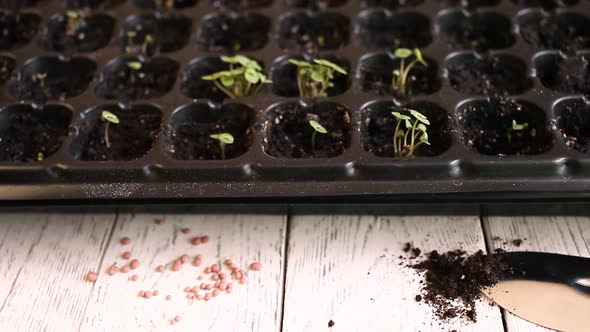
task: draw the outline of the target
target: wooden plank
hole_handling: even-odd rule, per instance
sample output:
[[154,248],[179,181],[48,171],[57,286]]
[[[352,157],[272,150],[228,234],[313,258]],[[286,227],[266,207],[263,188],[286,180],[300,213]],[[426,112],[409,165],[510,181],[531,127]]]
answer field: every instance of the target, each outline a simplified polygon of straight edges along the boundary
[[[590,257],[590,221],[588,217],[484,217],[484,225],[488,239],[494,249],[499,248],[509,251],[541,251]],[[506,311],[505,318],[508,331],[529,332],[552,331],[528,322]],[[513,241],[523,240],[519,247]]]
[[434,318],[431,308],[415,301],[415,295],[419,294],[419,278],[414,270],[398,264],[405,261],[398,259],[404,243],[411,242],[425,252],[433,250],[443,251],[461,248],[469,252],[486,248],[478,216],[448,217],[338,216],[293,216],[291,225],[288,249],[284,321],[284,332],[328,331],[328,320],[333,320],[335,324],[330,331],[423,331],[504,331],[499,309],[484,301],[477,303],[478,322],[470,324],[460,320],[442,324]]
[[71,331],[76,329],[82,319],[85,307],[90,296],[93,285],[83,281],[88,270],[96,270],[104,253],[115,218],[115,214],[63,214],[31,213],[2,213],[0,219],[0,331]]
[[[279,331],[282,311],[283,268],[286,222],[286,215],[189,215],[179,214],[162,216],[150,214],[121,214],[111,244],[106,253],[103,267],[81,329],[83,331],[156,331],[173,329],[179,331]],[[185,286],[201,285],[196,276],[202,273],[205,264],[210,265],[228,258],[244,268],[254,261],[262,261],[263,269],[259,272],[248,272],[250,281],[245,285],[235,285],[233,294],[222,294],[208,302],[188,300],[184,291]],[[120,256],[124,250],[130,250],[133,256],[141,261],[141,266],[135,272],[140,279],[135,283],[127,279],[133,273],[108,276],[103,272],[111,263],[124,263]],[[204,266],[196,267],[186,263],[180,271],[155,272],[156,266],[171,262],[185,253],[191,256],[202,254]],[[209,235],[210,241],[206,245],[193,246],[189,240],[196,235]],[[137,297],[139,290],[159,290],[160,295],[147,299]],[[129,246],[121,246],[119,239],[126,236],[133,241]],[[170,320],[177,315],[181,315],[182,321],[171,327]],[[159,225],[153,221],[157,218],[164,218],[166,223]],[[182,234],[181,229],[187,227],[191,229],[191,234]],[[164,300],[167,294],[173,296],[171,301]]]

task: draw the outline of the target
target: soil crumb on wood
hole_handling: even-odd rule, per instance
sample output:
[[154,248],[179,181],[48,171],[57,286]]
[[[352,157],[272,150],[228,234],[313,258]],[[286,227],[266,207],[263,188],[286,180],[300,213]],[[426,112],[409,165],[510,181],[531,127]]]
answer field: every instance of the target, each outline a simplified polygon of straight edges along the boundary
[[471,255],[461,250],[455,250],[440,254],[436,251],[429,252],[425,260],[412,266],[416,270],[423,272],[424,280],[422,288],[421,300],[431,306],[436,316],[443,321],[455,318],[465,318],[475,322],[477,318],[475,308],[476,300],[480,298],[480,289],[496,284],[503,273],[507,270],[507,266],[499,261],[492,255],[486,255],[481,250]]
[[329,320],[328,325],[329,328],[333,327],[335,324],[333,320]]

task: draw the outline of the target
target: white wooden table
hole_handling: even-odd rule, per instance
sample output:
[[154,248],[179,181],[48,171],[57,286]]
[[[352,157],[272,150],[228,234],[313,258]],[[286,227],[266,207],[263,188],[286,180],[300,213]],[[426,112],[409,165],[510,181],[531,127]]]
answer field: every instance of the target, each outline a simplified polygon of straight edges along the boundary
[[[517,250],[534,250],[590,256],[590,219],[580,217],[380,216],[358,215],[270,215],[83,213],[30,213],[0,213],[0,331],[258,331],[262,332],[279,331],[293,332],[318,331],[540,331],[544,330],[484,302],[478,303],[478,322],[469,324],[461,320],[442,324],[434,318],[429,307],[414,300],[419,288],[419,278],[414,271],[399,265],[402,245],[409,241],[424,251],[462,248],[468,251],[502,249],[515,250],[512,239],[526,239]],[[212,264],[229,258],[243,267],[256,260],[264,265],[260,272],[249,272],[248,284],[235,286],[232,294],[223,294],[207,302],[187,300],[184,289],[187,285],[194,285],[201,267],[188,266],[177,272],[154,272],[156,265],[169,263],[183,253],[203,255],[203,263]],[[139,281],[129,281],[130,274],[107,275],[106,270],[111,264],[124,262],[119,255],[128,250],[142,262],[136,271]],[[189,239],[195,235],[209,235],[210,241],[206,245],[193,246]],[[137,297],[139,290],[159,289],[161,295],[149,299]],[[84,281],[87,271],[99,271],[96,283]],[[132,239],[131,245],[123,246],[119,241],[124,235]],[[178,314],[183,319],[174,325],[169,322]],[[181,233],[183,227],[191,228],[191,235]],[[166,219],[161,226],[153,221],[158,218]],[[173,297],[169,302],[164,299],[167,293]],[[327,327],[331,319],[335,326]]]

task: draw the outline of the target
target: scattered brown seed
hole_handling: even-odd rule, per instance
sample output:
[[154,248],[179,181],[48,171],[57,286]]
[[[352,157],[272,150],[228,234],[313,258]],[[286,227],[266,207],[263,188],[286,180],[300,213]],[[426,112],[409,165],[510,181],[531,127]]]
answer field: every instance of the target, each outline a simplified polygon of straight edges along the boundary
[[117,264],[114,264],[110,266],[107,271],[107,274],[111,276],[117,273],[118,271],[119,273],[119,268],[115,265]]
[[120,243],[123,245],[127,245],[131,243],[131,241],[129,237],[123,237],[122,239],[121,237]]
[[202,298],[202,296],[201,295],[197,293],[196,295],[195,293],[195,297],[197,300],[201,300]]
[[204,296],[204,300],[207,301],[209,301],[211,299],[211,295],[210,293],[206,293]]
[[172,271],[179,271],[181,267],[181,265],[179,264],[174,264],[171,268]]
[[210,274],[211,273],[211,269],[212,268],[208,267],[203,271],[207,274]]
[[174,317],[174,321],[176,322],[180,322],[181,320],[181,316],[177,315]]
[[88,272],[86,276],[86,280],[90,282],[94,282],[96,281],[98,276],[96,272],[91,272],[93,271],[89,272]]
[[211,279],[215,281],[219,279],[219,276],[217,274],[213,274],[211,277]]
[[134,274],[136,275],[132,275],[130,278],[131,281],[135,281],[134,282],[138,280],[138,275]]
[[221,290],[216,289],[214,291],[213,289],[212,295],[213,297],[217,297],[219,295],[220,291]]
[[219,284],[218,289],[222,290],[220,291],[225,291],[227,288],[227,284],[226,284],[223,282]]
[[193,266],[200,266],[202,262],[201,257],[197,256],[193,259],[192,265],[193,263]]
[[226,273],[219,273],[219,279],[224,280],[228,277],[227,276]]
[[232,292],[232,288],[227,288],[226,291],[227,294],[231,294]]
[[155,223],[159,225],[161,225],[165,223],[165,220],[160,218],[156,219],[155,218]]
[[199,237],[195,237],[191,239],[191,244],[194,245],[200,245],[201,243],[201,238]]
[[181,231],[183,234],[190,234],[191,231],[190,228],[182,228]]
[[213,285],[211,284],[207,284],[205,288],[207,290],[211,290],[213,287]]
[[333,327],[335,324],[333,320],[329,320],[328,325],[329,328]]
[[146,291],[145,294],[145,298],[151,298],[153,294],[152,293],[151,291]]
[[120,271],[123,273],[127,273],[131,270],[130,269],[129,265],[123,265],[125,266],[121,267]]
[[199,287],[195,286],[194,285],[191,289],[191,292],[196,293],[199,291]]
[[184,292],[191,292],[191,287],[190,286],[186,286],[184,289]]
[[245,284],[247,282],[247,278],[244,276],[243,275],[240,279],[240,284]]
[[153,292],[153,296],[158,296],[159,294],[159,290],[154,290]]
[[141,290],[138,295],[141,297],[145,297],[145,291]]
[[186,263],[189,262],[190,259],[188,255],[184,254],[186,255],[182,255],[180,258],[180,260],[182,263]]
[[127,260],[128,259],[131,257],[131,252],[127,251],[125,252],[123,252],[121,256],[122,258]]
[[227,286],[228,289],[232,289],[233,288],[233,284],[232,283],[228,283]]
[[140,264],[139,260],[135,259],[133,259],[129,264],[130,268],[134,270],[138,268]]
[[170,295],[166,295],[165,300],[168,301],[172,299],[172,296]]
[[203,280],[203,275],[199,275],[197,278],[197,280]]
[[255,262],[250,265],[250,269],[256,271],[260,271],[262,267],[262,264],[259,262]]
[[229,266],[232,265],[232,261],[230,259],[226,259],[224,262],[224,264]]
[[201,243],[205,244],[206,243],[209,241],[209,237],[207,236],[202,236],[200,239]]
[[165,270],[165,266],[161,265],[160,265],[156,268],[156,272],[164,272]]
[[219,264],[213,264],[211,267],[211,271],[216,273],[220,271],[220,267]]

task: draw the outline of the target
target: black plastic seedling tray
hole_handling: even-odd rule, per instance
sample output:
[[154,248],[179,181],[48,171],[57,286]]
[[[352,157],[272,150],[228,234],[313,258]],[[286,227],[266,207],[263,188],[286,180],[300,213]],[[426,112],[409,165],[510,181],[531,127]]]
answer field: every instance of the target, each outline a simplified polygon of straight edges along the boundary
[[[174,0],[175,10],[161,9],[156,0],[102,1],[0,1],[3,7],[26,3],[17,16],[9,9],[2,11],[0,70],[0,200],[4,202],[150,202],[363,203],[453,203],[487,201],[586,201],[590,182],[590,105],[583,95],[590,94],[590,67],[583,51],[590,48],[590,1],[551,1],[327,0]],[[274,83],[253,96],[231,100],[199,77],[224,68],[218,55],[238,53],[258,60]],[[329,97],[312,100],[299,99],[294,67],[286,62],[287,58],[327,58],[347,69],[349,76],[337,76]],[[394,158],[388,137],[394,133],[390,113],[401,106],[418,110],[430,118],[430,143],[410,158]],[[393,47],[420,48],[429,65],[417,74],[409,96],[393,95],[386,85],[399,61],[393,55]],[[75,45],[52,34],[62,28],[68,6],[92,4],[85,20],[84,43]],[[312,128],[295,123],[310,117],[326,120],[331,134],[318,138],[318,154],[307,146]],[[112,130],[112,147],[107,149],[102,140],[105,123],[98,112],[105,110],[118,114],[123,124]],[[237,142],[227,148],[228,158],[221,161],[217,146],[207,136],[223,129],[232,133]],[[142,61],[141,88],[129,88],[125,61]],[[510,134],[512,120],[529,125],[523,134]],[[142,50],[141,40],[148,32],[156,41]],[[293,120],[291,131],[281,131],[283,118]],[[136,51],[151,55],[135,57]]]

